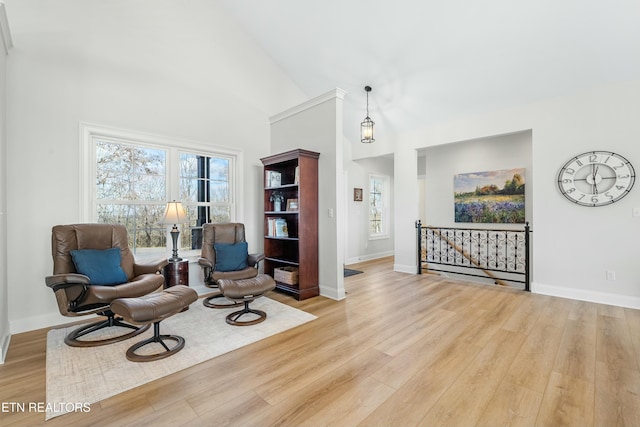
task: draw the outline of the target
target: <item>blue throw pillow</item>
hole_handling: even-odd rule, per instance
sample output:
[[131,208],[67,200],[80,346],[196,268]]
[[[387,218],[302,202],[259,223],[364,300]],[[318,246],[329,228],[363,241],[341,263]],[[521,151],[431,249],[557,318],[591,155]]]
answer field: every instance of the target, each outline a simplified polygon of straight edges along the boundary
[[247,267],[248,250],[248,246],[247,242],[240,242],[235,244],[228,244],[220,243],[214,244],[214,246],[216,257],[215,270],[223,272],[241,270]]
[[120,266],[121,256],[121,249],[116,247],[104,250],[89,249],[73,250],[70,252],[77,272],[84,275],[88,276],[92,285],[114,285],[127,282],[127,275]]

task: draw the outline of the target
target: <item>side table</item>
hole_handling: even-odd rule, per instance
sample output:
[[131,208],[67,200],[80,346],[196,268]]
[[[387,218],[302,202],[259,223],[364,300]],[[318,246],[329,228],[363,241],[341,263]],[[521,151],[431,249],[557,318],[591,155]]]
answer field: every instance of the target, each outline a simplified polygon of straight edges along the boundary
[[189,286],[189,264],[188,260],[179,260],[181,261],[169,262],[168,264],[164,269],[164,274],[165,282],[164,289],[177,285],[182,285]]
[[[171,261],[165,266],[163,271],[165,280],[164,289],[169,288],[173,286],[180,285],[189,286],[189,264],[188,260],[184,259],[179,261]],[[185,311],[189,309],[188,305],[181,311]]]

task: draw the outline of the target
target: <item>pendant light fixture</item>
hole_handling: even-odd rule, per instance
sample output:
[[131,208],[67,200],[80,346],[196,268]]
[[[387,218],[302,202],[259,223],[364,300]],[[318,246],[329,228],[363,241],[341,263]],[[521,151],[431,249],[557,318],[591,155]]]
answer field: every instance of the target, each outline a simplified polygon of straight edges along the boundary
[[373,133],[374,122],[370,119],[369,115],[368,104],[368,98],[369,92],[373,89],[369,86],[365,86],[364,90],[365,90],[367,95],[366,108],[366,116],[364,120],[361,124],[361,143],[372,143],[375,141]]

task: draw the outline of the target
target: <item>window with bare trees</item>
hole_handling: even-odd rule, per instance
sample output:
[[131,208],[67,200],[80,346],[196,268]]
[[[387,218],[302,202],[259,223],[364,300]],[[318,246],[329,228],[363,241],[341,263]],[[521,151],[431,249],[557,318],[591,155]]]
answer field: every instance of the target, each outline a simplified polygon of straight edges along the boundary
[[188,255],[189,251],[201,249],[201,229],[205,222],[229,222],[235,219],[234,172],[235,156],[228,153],[216,153],[187,146],[181,148],[178,140],[169,145],[164,141],[137,140],[133,138],[124,138],[120,135],[106,135],[102,132],[84,141],[88,149],[85,157],[91,160],[91,166],[86,168],[94,184],[86,186],[91,204],[88,210],[91,214],[89,220],[104,223],[118,223],[127,226],[131,247],[137,255],[156,255],[167,250],[171,243],[167,236],[167,225],[159,223],[162,219],[167,201],[174,200],[182,202],[190,220],[188,224],[180,224],[180,254]]

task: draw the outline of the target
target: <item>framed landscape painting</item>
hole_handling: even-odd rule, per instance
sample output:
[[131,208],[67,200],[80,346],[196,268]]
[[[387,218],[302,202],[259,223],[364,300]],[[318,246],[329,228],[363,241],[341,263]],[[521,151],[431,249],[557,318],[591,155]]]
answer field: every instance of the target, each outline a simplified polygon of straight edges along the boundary
[[455,222],[466,223],[525,223],[525,168],[510,169],[460,174],[454,175]]

